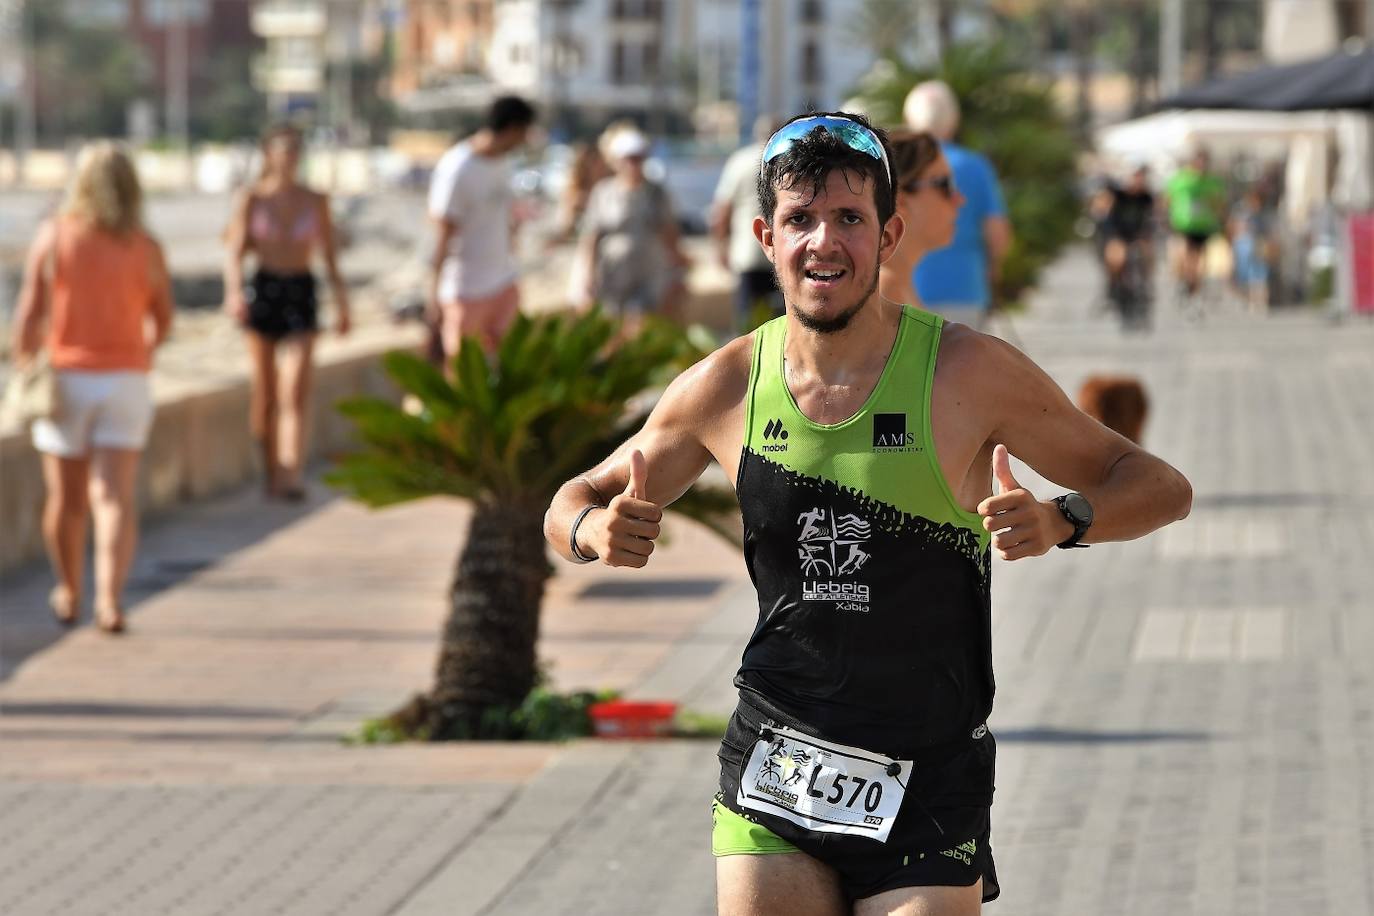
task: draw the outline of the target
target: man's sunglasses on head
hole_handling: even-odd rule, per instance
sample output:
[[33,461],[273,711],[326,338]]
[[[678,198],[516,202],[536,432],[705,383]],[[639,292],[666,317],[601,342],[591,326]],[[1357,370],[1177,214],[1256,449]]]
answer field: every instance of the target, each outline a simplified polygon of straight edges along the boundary
[[851,149],[868,155],[881,162],[886,173],[891,174],[887,156],[881,142],[873,132],[859,123],[846,118],[831,116],[811,116],[790,122],[777,131],[766,143],[762,155],[762,163],[766,164],[789,150],[794,143],[819,129],[842,141]]

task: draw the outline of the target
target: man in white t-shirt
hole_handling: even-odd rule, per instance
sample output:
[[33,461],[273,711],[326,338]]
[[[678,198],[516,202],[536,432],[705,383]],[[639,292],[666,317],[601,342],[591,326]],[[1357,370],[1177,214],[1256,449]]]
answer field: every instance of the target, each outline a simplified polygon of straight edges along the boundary
[[464,335],[477,335],[489,352],[495,348],[516,316],[519,304],[516,263],[512,250],[512,225],[510,179],[504,156],[523,144],[536,115],[532,105],[517,96],[503,96],[492,101],[482,128],[447,151],[436,166],[430,185],[427,210],[437,235],[431,270],[427,309],[430,320],[438,324],[446,360],[453,358]]
[[753,329],[753,312],[760,305],[767,306],[771,317],[783,314],[783,306],[771,263],[754,236],[752,221],[761,214],[758,200],[757,181],[763,144],[779,126],[772,116],[764,115],[755,122],[753,131],[755,142],[736,151],[726,161],[713,198],[711,229],[721,262],[736,275],[736,320],[740,330],[746,333]]

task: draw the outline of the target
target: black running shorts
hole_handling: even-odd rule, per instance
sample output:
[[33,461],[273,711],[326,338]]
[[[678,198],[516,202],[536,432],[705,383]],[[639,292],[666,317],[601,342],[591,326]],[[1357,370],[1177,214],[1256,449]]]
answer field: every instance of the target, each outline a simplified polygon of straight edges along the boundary
[[[740,806],[737,797],[742,771],[762,728],[784,725],[804,731],[797,723],[781,722],[742,701],[731,718],[718,753],[721,766],[719,804],[836,870],[846,899],[852,901],[902,887],[945,886],[971,886],[981,878],[983,902],[991,901],[1001,893],[990,845],[990,806],[992,797],[996,747],[992,734],[981,728],[981,736],[942,750],[939,759],[918,760],[888,840],[881,843],[869,837],[811,831],[779,815]],[[771,841],[757,852],[783,852]]]

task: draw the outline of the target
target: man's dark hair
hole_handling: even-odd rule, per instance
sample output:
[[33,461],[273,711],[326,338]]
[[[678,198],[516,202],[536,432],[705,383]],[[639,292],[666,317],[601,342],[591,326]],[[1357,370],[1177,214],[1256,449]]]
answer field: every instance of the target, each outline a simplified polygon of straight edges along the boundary
[[533,106],[523,98],[516,96],[500,96],[492,102],[487,112],[484,126],[495,133],[510,128],[531,126],[536,118],[536,112]]
[[[793,143],[787,151],[761,167],[757,183],[757,190],[762,215],[771,227],[777,201],[777,191],[808,187],[813,199],[823,189],[830,174],[837,170],[862,176],[872,186],[880,227],[895,213],[896,203],[893,176],[881,161],[864,152],[852,149],[841,139],[819,127]],[[861,114],[845,112],[810,112],[790,119],[787,124],[809,117],[826,116],[848,119],[870,130],[878,139],[891,163],[893,152],[886,132],[874,126]]]

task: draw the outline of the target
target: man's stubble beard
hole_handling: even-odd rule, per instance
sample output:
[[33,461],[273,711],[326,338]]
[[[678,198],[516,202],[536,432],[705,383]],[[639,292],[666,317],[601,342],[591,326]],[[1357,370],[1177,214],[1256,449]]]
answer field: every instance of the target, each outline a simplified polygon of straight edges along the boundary
[[[867,289],[856,302],[830,319],[819,319],[805,313],[801,309],[784,302],[785,306],[796,318],[801,325],[808,330],[820,334],[830,334],[842,331],[863,308],[878,289],[880,276],[879,263],[875,260],[871,276],[871,281]],[[780,290],[785,289],[775,264],[773,270],[775,282]]]

